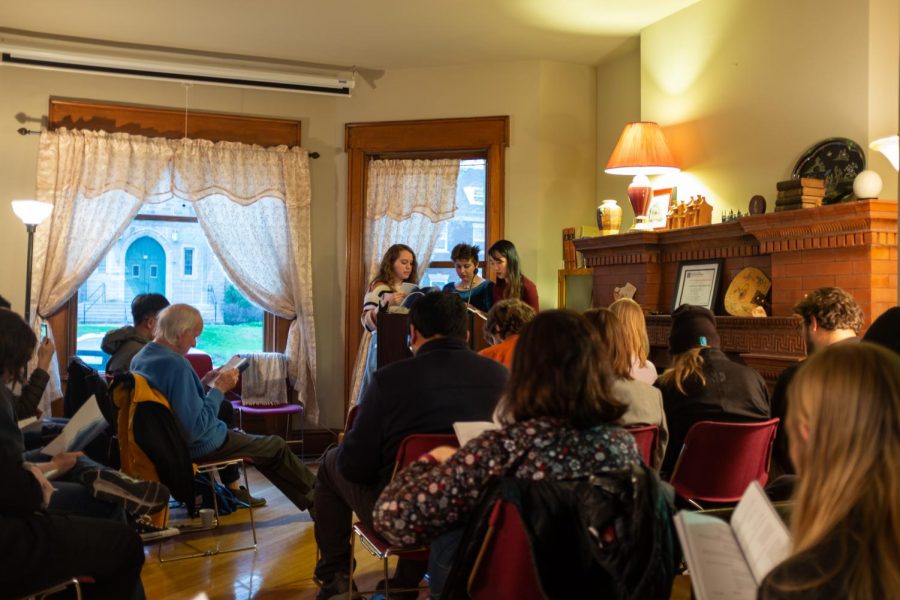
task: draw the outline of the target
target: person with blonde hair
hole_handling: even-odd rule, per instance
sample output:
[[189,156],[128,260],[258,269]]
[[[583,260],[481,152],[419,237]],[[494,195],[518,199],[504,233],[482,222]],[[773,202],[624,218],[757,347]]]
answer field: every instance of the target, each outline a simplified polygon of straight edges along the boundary
[[650,347],[644,312],[639,304],[630,298],[619,298],[608,307],[616,316],[620,322],[623,339],[630,361],[630,372],[633,379],[652,385],[656,380],[658,375],[655,365],[648,360]]
[[595,326],[606,348],[605,354],[614,374],[613,393],[627,405],[627,409],[620,419],[619,424],[626,426],[655,425],[659,428],[658,444],[649,466],[658,470],[661,466],[668,440],[668,429],[660,390],[633,377],[631,370],[632,363],[626,347],[625,335],[621,322],[613,311],[605,308],[593,308],[584,312],[584,316]]
[[798,371],[788,391],[787,429],[791,455],[798,474],[791,517],[792,554],[766,577],[758,595],[764,600],[803,598],[847,598],[851,599],[900,598],[900,420],[900,357],[884,348],[869,343],[832,345],[813,354]]
[[672,356],[672,366],[661,375],[655,384],[662,392],[669,433],[669,442],[661,470],[664,474],[671,475],[689,429],[697,422],[706,420],[733,422],[764,421],[770,418],[770,410],[768,392],[763,378],[754,370],[731,360],[722,352],[714,315],[709,309],[693,305],[683,305],[673,312],[669,340],[669,351]]

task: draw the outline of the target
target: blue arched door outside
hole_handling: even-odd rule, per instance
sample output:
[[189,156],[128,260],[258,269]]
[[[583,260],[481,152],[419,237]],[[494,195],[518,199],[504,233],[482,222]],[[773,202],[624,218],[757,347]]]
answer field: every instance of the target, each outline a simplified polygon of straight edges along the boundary
[[164,250],[158,242],[147,236],[136,239],[128,248],[125,257],[125,271],[127,291],[131,294],[125,298],[128,303],[136,294],[151,293],[165,294],[166,263]]

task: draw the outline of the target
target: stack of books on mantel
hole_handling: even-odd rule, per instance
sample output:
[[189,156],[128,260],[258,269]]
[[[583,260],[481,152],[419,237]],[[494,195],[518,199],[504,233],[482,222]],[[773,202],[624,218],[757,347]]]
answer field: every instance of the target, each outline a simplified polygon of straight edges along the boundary
[[775,212],[821,206],[825,193],[825,180],[814,178],[799,178],[778,182],[776,186],[777,190],[777,196],[775,207]]

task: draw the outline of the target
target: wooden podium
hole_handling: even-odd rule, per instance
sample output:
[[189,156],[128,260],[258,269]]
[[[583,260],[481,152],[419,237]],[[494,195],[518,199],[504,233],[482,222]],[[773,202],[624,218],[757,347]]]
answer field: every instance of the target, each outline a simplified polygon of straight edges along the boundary
[[[378,316],[377,339],[377,369],[396,361],[411,357],[408,341],[408,314],[382,312]],[[467,311],[469,338],[469,346],[476,352],[488,346],[483,335],[485,320]]]

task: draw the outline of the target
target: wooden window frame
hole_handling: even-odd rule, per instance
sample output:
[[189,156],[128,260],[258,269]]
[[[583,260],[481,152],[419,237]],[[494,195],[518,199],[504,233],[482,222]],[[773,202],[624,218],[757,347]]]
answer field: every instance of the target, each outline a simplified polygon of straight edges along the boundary
[[[50,97],[48,129],[68,128],[110,132],[124,132],[137,135],[175,139],[186,137],[214,141],[229,141],[271,147],[282,145],[301,146],[301,125],[300,121],[147,106]],[[78,317],[78,296],[77,291],[65,305],[47,319],[54,336],[61,377],[65,381],[67,377],[66,367],[69,361],[76,353]],[[264,311],[263,332],[263,351],[284,352],[291,321]],[[191,217],[140,215],[135,219],[145,219],[179,221],[197,221]]]
[[[348,155],[347,268],[347,296],[345,318],[345,416],[349,406],[352,380],[352,372],[363,331],[359,318],[361,302],[366,286],[364,267],[364,248],[365,204],[368,164],[370,160],[388,158],[461,158],[483,158],[487,160],[485,179],[485,244],[488,248],[494,241],[502,239],[504,230],[505,150],[509,143],[509,116],[492,116],[467,118],[365,123],[348,123],[345,127],[345,150]],[[491,275],[484,270],[486,278]]]

